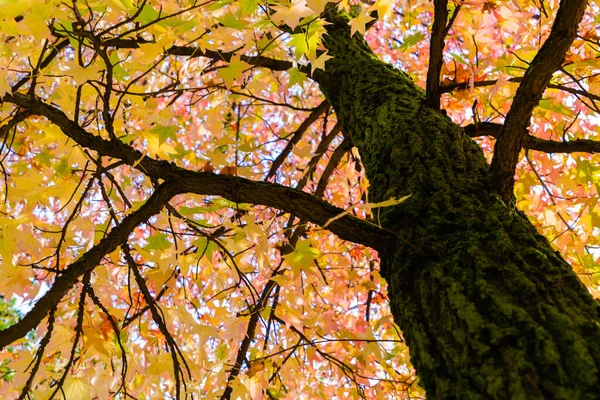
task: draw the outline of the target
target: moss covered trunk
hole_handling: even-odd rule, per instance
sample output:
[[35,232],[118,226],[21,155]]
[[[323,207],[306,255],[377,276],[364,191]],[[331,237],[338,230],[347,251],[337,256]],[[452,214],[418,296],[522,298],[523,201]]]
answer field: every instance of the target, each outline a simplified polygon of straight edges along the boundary
[[427,106],[424,93],[408,76],[377,60],[360,35],[350,39],[347,19],[331,12],[325,44],[333,58],[327,62],[325,73],[315,76],[361,155],[370,184],[370,201],[375,202],[410,194],[411,198],[402,204],[382,211],[381,223],[401,237],[395,250],[382,255],[382,274],[388,282],[392,313],[403,331],[415,367],[429,398],[600,399],[600,308],[570,267],[519,211],[507,207],[489,188],[488,165],[479,147],[446,116]]

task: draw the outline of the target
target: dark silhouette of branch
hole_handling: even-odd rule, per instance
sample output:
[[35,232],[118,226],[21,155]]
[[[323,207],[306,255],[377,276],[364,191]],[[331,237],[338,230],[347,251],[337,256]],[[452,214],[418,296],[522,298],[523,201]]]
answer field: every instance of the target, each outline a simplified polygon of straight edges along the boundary
[[[279,285],[273,278],[281,274],[281,270],[283,263],[281,262],[276,269],[272,271],[271,277],[265,286],[258,301],[254,303],[254,307],[247,326],[246,334],[238,350],[235,363],[230,372],[228,377],[226,389],[222,395],[220,400],[230,400],[233,389],[231,384],[240,373],[248,351],[253,341],[255,340],[256,330],[259,320],[261,311],[267,306],[271,293],[275,292],[268,321],[267,332],[268,331],[277,306],[277,301]],[[298,183],[296,188],[300,190],[305,186],[307,182],[304,178],[315,168],[318,161],[323,156],[331,141],[341,130],[341,123],[338,122],[331,131],[328,136],[323,139],[319,145],[315,155],[311,160],[306,168],[306,172],[303,178]],[[286,255],[292,253],[301,236],[306,233],[307,225],[305,220],[301,220],[296,229],[292,230],[291,229],[295,216],[291,215],[285,233],[288,244],[281,249],[281,260]],[[326,169],[327,173],[322,176],[322,180],[328,181],[339,159],[335,159],[333,168]],[[325,186],[323,183],[323,189],[315,193],[315,197],[322,198]],[[268,333],[265,336],[265,344],[268,339]]]
[[[538,138],[531,135],[526,135],[523,144],[523,148],[538,151],[549,153],[572,153],[576,152],[595,153],[600,153],[600,141],[589,140],[585,139],[577,139],[570,141],[557,141]],[[502,128],[502,124],[488,123],[484,122],[476,125],[472,124],[464,127],[464,131],[468,136],[473,137],[488,136],[496,138],[499,136]]]
[[[29,110],[34,114],[44,116],[59,127],[70,138],[82,146],[93,150],[102,155],[120,159],[126,164],[133,166],[153,178],[166,180],[139,210],[129,215],[109,233],[110,234],[59,275],[50,289],[36,304],[24,318],[12,326],[0,332],[0,349],[25,336],[25,334],[36,327],[48,313],[76,283],[83,274],[94,269],[104,255],[113,251],[124,242],[135,227],[160,211],[174,194],[189,193],[208,195],[218,195],[235,202],[260,204],[284,210],[316,224],[323,225],[345,211],[312,196],[308,193],[271,183],[257,182],[238,177],[187,170],[166,161],[155,160],[119,141],[108,141],[87,132],[58,109],[31,97],[16,93],[4,96],[4,101],[13,103]],[[396,241],[395,237],[377,226],[348,214],[329,223],[328,229],[343,239],[366,245],[383,252]]]
[[319,106],[314,109],[309,116],[305,119],[294,133],[286,146],[273,162],[265,180],[267,181],[275,175],[278,169],[283,163],[283,162],[291,152],[293,150],[293,146],[297,144],[301,139],[306,131],[330,106],[327,101],[323,101]]
[[[211,50],[203,50],[199,47],[187,46],[173,46],[166,50],[167,54],[175,56],[185,56],[191,58],[204,57],[219,61],[229,62],[232,56],[238,52],[222,52]],[[279,60],[263,56],[249,56],[241,55],[240,60],[257,67],[264,67],[276,71],[285,71],[293,67],[292,61]],[[145,40],[141,38],[116,38],[106,40],[102,42],[102,46],[117,49],[132,49],[139,48],[141,44],[152,43],[152,41]],[[298,68],[304,72],[310,72],[310,69],[300,65]]]
[[88,296],[92,299],[93,302],[105,315],[110,324],[115,336],[119,348],[121,353],[121,384],[119,388],[116,392],[117,394],[122,392],[126,398],[127,396],[127,389],[126,378],[128,366],[127,353],[121,339],[121,332],[115,319],[110,312],[102,303],[94,291],[93,287],[91,285],[87,287]]
[[[296,215],[311,222],[322,226],[335,217],[343,213],[343,210],[315,197],[308,193],[273,183],[254,181],[234,176],[187,170],[167,161],[153,159],[119,141],[110,141],[91,134],[72,121],[60,110],[37,99],[17,93],[4,96],[4,101],[29,109],[34,114],[44,116],[61,129],[63,133],[81,146],[95,151],[102,155],[122,160],[126,164],[132,166],[152,178],[165,180],[177,184],[179,193],[193,193],[203,195],[217,195],[237,203],[249,203],[273,207]],[[363,244],[381,252],[386,250],[398,238],[387,231],[373,224],[350,215],[345,215],[328,224],[327,229],[345,240]],[[411,220],[404,223],[410,224]]]
[[446,25],[448,17],[448,0],[434,0],[434,20],[431,33],[429,59],[429,67],[427,72],[426,91],[426,96],[428,104],[435,109],[440,109],[440,95],[439,91],[441,70],[443,63],[443,50],[445,45]]
[[34,329],[59,302],[63,297],[78,281],[85,273],[93,270],[101,261],[104,256],[113,251],[119,246],[126,241],[131,232],[141,223],[145,221],[151,216],[159,212],[172,197],[180,192],[177,183],[167,182],[159,186],[149,199],[136,211],[125,217],[121,223],[112,229],[108,235],[63,271],[55,280],[52,286],[37,302],[33,307],[20,321],[9,327],[0,331],[0,350],[26,335],[30,330]]
[[533,110],[538,104],[544,91],[547,87],[554,72],[559,69],[564,60],[565,55],[576,35],[578,26],[587,5],[587,0],[562,0],[550,34],[530,64],[516,93],[511,108],[506,117],[504,126],[498,138],[494,151],[494,155],[491,165],[491,170],[496,191],[508,204],[514,204],[514,170],[518,160],[519,152],[522,147]]
[[[572,88],[564,85],[565,84],[558,84],[548,83],[547,88],[560,90],[576,95],[588,98],[592,100],[600,101],[600,95],[597,95],[584,90]],[[469,88],[470,82],[461,82],[459,83],[453,83],[444,85],[440,87],[440,93],[449,93],[455,90],[465,90]],[[492,86],[496,84],[498,80],[494,79],[490,80],[475,81],[473,84],[474,87],[481,87]],[[513,77],[508,80],[508,82],[517,83],[523,81],[523,77]]]
[[25,384],[22,389],[18,400],[24,400],[28,397],[35,377],[43,359],[44,359],[44,353],[47,346],[50,341],[54,327],[56,310],[56,307],[52,307],[49,311],[48,318],[48,325],[46,333],[40,342],[36,351],[35,358],[33,362],[29,365],[27,369],[33,365],[29,373],[29,376]]
[[77,314],[76,325],[74,329],[75,335],[67,363],[63,368],[62,376],[57,380],[53,391],[48,400],[53,400],[56,395],[59,391],[62,392],[65,381],[70,372],[78,353],[78,347],[83,335],[83,325],[85,310],[85,306],[87,294],[87,289],[90,284],[90,273],[89,271],[84,274],[82,285],[83,286],[80,293],[80,297],[77,309]]
[[173,365],[173,372],[175,381],[176,399],[181,399],[181,386],[186,387],[185,377],[183,372],[182,363],[185,368],[189,379],[191,379],[191,372],[182,352],[169,331],[165,321],[165,317],[162,311],[151,294],[145,280],[141,274],[136,263],[131,254],[129,246],[123,243],[122,249],[127,263],[134,276],[139,289],[150,310],[153,320],[157,325],[164,337],[170,352]]

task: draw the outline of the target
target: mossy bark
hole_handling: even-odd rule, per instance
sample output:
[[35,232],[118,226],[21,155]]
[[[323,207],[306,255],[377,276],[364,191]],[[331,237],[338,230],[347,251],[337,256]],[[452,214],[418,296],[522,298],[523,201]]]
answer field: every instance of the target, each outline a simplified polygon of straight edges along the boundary
[[360,152],[370,184],[370,201],[375,202],[410,194],[410,199],[400,205],[382,210],[380,223],[400,236],[396,249],[382,255],[382,274],[387,281],[392,313],[403,331],[415,367],[429,398],[486,399],[596,399],[600,397],[600,308],[570,267],[519,211],[506,206],[490,188],[487,163],[479,147],[446,116],[427,106],[424,93],[407,75],[378,60],[358,34],[350,38],[347,19],[331,11],[325,44],[333,58],[327,62],[325,72],[315,77]]

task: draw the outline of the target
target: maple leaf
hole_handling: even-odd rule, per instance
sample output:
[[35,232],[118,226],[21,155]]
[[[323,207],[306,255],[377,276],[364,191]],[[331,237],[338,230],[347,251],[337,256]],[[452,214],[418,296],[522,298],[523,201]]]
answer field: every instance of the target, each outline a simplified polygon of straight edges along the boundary
[[177,133],[177,127],[173,126],[166,126],[158,125],[149,131],[155,134],[159,137],[159,145],[161,145],[169,138],[175,142],[177,141],[176,131]]
[[4,69],[0,68],[0,98],[6,94],[6,93],[10,93],[12,88],[8,82],[7,77],[7,71]]
[[62,390],[66,398],[73,399],[79,399],[90,398],[91,386],[89,379],[81,377],[74,377],[69,376],[65,380]]
[[305,80],[306,82],[307,76],[307,75],[302,72],[296,67],[295,67],[288,70],[287,71],[290,77],[289,80],[289,85],[291,86],[298,85],[301,89]]
[[314,73],[315,69],[325,69],[325,65],[326,61],[334,57],[327,55],[328,51],[324,52],[315,59],[311,61],[311,73]]
[[385,17],[390,15],[393,10],[394,4],[395,6],[395,1],[393,0],[376,0],[374,4],[370,7],[370,10],[376,10],[380,19],[382,19]]
[[148,243],[149,244],[145,246],[145,250],[165,250],[171,247],[172,243],[169,240],[169,236],[163,233],[157,233],[147,239]]
[[324,11],[326,6],[329,1],[327,0],[306,0],[306,3],[309,8],[313,11],[315,15],[319,15],[320,14]]
[[348,22],[351,28],[351,37],[357,32],[364,35],[366,28],[366,24],[367,24],[375,19],[367,14],[366,10],[362,9],[359,15]]
[[293,30],[297,27],[301,19],[313,15],[314,11],[307,7],[305,0],[293,0],[289,6],[279,5],[275,5],[271,8],[276,11],[270,18],[275,22],[280,22],[282,21]]
[[[445,116],[420,101],[430,60],[431,23],[435,20],[434,1],[375,0],[368,5],[342,0],[326,15],[326,0],[222,0],[198,2],[112,0],[80,2],[53,0],[0,0],[0,88],[1,176],[6,180],[0,203],[0,294],[18,301],[0,302],[1,341],[9,346],[0,365],[0,398],[11,398],[32,382],[25,396],[44,399],[52,392],[71,398],[169,397],[290,398],[367,398],[424,396],[393,318],[414,306],[398,299],[398,282],[414,286],[414,274],[401,273],[387,285],[379,273],[380,258],[389,265],[417,259],[427,267],[448,259],[457,261],[461,277],[472,272],[473,258],[458,254],[463,244],[489,236],[487,231],[461,236],[471,228],[500,222],[495,232],[505,236],[535,230],[512,216],[489,189],[495,180],[486,174],[497,142],[491,137],[475,138],[488,160],[453,122],[505,122],[524,75],[558,18],[556,10],[582,1],[545,2],[543,10],[523,1],[457,0],[448,5],[453,21],[444,39],[440,94]],[[534,238],[523,253],[519,238],[500,252],[496,241],[468,248],[490,268],[504,267],[514,258],[524,281],[540,268],[520,268],[527,263],[561,262],[558,249],[593,295],[598,298],[598,193],[600,186],[597,154],[548,152],[526,148],[514,173],[516,202],[552,241],[553,249]],[[600,132],[594,97],[600,87],[595,42],[598,18],[591,3],[564,58],[528,121],[526,147],[537,141],[563,146],[596,143]],[[483,311],[466,281],[454,285],[448,268],[432,268],[443,275],[422,276],[416,309],[465,296],[460,307],[445,306],[437,319],[420,312],[411,326],[452,324],[454,311],[472,316]],[[390,233],[404,243],[409,259],[371,248],[388,242]],[[454,246],[433,246],[441,257],[422,256],[413,246],[451,237]],[[382,137],[378,125],[393,126],[398,120],[416,129],[396,129]],[[386,82],[406,79],[392,65],[411,75],[399,92]],[[538,282],[529,295],[552,295],[551,287]],[[374,10],[382,20],[376,31],[366,32]],[[491,185],[455,186],[456,176]],[[378,87],[367,87],[363,75],[383,77]],[[441,367],[445,361],[439,346],[428,352]],[[441,279],[453,290],[426,293]],[[462,370],[478,371],[477,357],[469,357]],[[594,379],[579,372],[578,391]],[[365,104],[366,92],[386,94]],[[582,304],[588,294],[580,290],[577,300],[563,304]],[[567,336],[586,338],[563,323]],[[474,335],[453,330],[475,342],[487,335]],[[431,340],[443,340],[446,329],[437,329]],[[476,204],[492,205],[493,219]],[[35,352],[47,335],[49,340],[42,355]],[[532,374],[549,369],[530,362]],[[434,229],[451,214],[442,232]],[[38,356],[42,362],[36,372],[31,367]],[[416,210],[416,217],[393,221]],[[509,289],[498,294],[503,299],[511,297]],[[363,33],[368,47],[354,37]],[[397,171],[391,180],[377,178]],[[410,189],[414,196],[396,199]],[[572,274],[568,265],[559,276]],[[543,272],[533,281],[545,282]],[[68,365],[72,352],[80,354]],[[528,302],[512,301],[517,308]]]
[[228,88],[232,87],[235,80],[239,80],[241,77],[244,71],[251,67],[249,64],[241,60],[239,55],[237,55],[232,57],[229,63],[226,67],[219,69],[218,74],[223,80]]
[[284,258],[291,267],[295,274],[297,274],[302,270],[309,272],[314,272],[315,268],[315,260],[322,254],[319,250],[311,246],[311,240],[302,240],[304,241],[299,241],[292,252],[284,256]]

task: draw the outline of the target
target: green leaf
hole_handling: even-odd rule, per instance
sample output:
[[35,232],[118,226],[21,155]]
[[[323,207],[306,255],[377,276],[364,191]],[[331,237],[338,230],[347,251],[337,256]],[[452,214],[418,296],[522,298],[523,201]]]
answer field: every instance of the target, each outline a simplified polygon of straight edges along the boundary
[[176,152],[174,153],[170,153],[169,156],[172,159],[178,159],[184,157],[189,154],[191,153],[191,151],[184,148],[183,144],[179,143],[178,143],[175,148]]
[[203,214],[209,212],[207,208],[198,206],[199,207],[194,207],[180,206],[178,210],[178,212],[184,216],[188,216],[198,214]]
[[421,32],[417,32],[417,33],[407,36],[403,39],[403,43],[400,47],[400,49],[406,50],[415,45],[426,38],[424,36]]
[[237,2],[237,3],[240,8],[240,14],[243,15],[250,15],[254,13],[255,13],[258,8],[258,1],[254,0],[241,0]]
[[53,156],[46,151],[45,151],[36,155],[36,159],[40,165],[44,165],[50,167],[52,163]]
[[144,248],[146,250],[165,250],[171,247],[172,243],[168,239],[169,236],[163,233],[157,233],[147,239],[148,243]]
[[229,12],[217,20],[226,27],[236,29],[243,29],[247,27],[248,27],[249,23],[245,20],[238,17],[234,15],[230,12]]
[[289,80],[289,86],[291,87],[297,84],[301,89],[303,86],[304,81],[306,81],[307,77],[307,75],[300,71],[298,68],[295,67],[288,70],[287,71],[290,77]]
[[160,15],[154,8],[147,4],[146,3],[138,15],[136,19],[138,21],[144,22],[145,23],[149,23],[156,20],[160,17]]
[[298,242],[293,252],[290,253],[284,256],[285,261],[289,264],[295,274],[299,273],[302,269],[307,272],[315,269],[316,267],[314,260],[322,254],[318,249],[311,247],[311,240],[304,240]]
[[71,168],[69,164],[68,159],[67,157],[62,157],[60,161],[52,166],[52,169],[58,174],[63,177],[70,175],[71,171]]
[[240,60],[240,56],[238,55],[232,57],[227,67],[219,69],[218,74],[223,80],[228,88],[231,88],[235,80],[241,78],[243,72],[251,66],[245,62]]
[[207,11],[215,11],[227,6],[228,5],[235,2],[235,0],[220,0],[218,1],[208,5],[206,8]]
[[150,132],[157,135],[159,138],[159,145],[162,145],[169,138],[175,142],[177,142],[177,135],[176,137],[177,128],[174,126],[166,126],[158,125],[151,129]]

